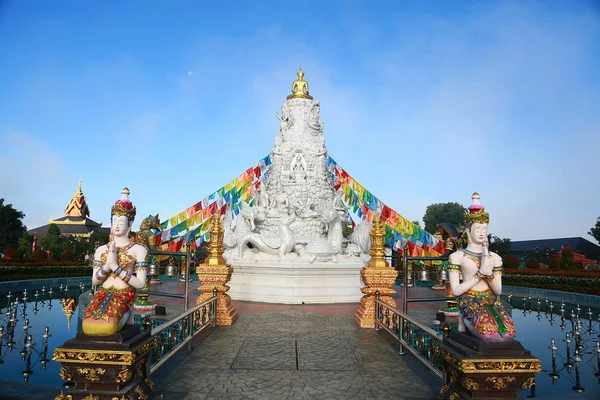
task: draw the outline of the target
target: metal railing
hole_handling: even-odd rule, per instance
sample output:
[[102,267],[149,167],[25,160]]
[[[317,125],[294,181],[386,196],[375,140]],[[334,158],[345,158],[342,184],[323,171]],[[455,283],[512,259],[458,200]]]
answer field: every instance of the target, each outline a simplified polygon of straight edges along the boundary
[[375,329],[379,330],[382,328],[398,341],[398,354],[405,354],[405,350],[412,354],[416,359],[439,379],[444,381],[444,375],[441,365],[441,361],[437,355],[437,348],[442,340],[442,334],[425,325],[408,315],[408,303],[415,302],[430,302],[454,300],[454,297],[423,298],[408,298],[408,261],[426,261],[436,260],[441,261],[447,260],[448,256],[407,256],[408,247],[404,247],[403,266],[403,293],[402,310],[393,307],[379,299],[379,292],[376,293],[375,306]]
[[151,250],[147,254],[154,255],[181,256],[186,257],[186,266],[184,276],[185,289],[184,294],[141,290],[137,293],[159,296],[184,299],[184,312],[157,327],[152,330],[152,320],[147,316],[143,323],[146,330],[151,331],[151,335],[156,338],[156,346],[149,357],[149,374],[153,373],[182,348],[187,344],[188,351],[192,352],[193,338],[209,326],[216,328],[217,290],[213,289],[213,297],[189,309],[189,284],[191,252],[191,247],[187,243],[185,252],[171,252]]
[[382,328],[398,341],[399,347],[398,354],[404,354],[406,349],[410,353],[439,379],[443,381],[443,373],[441,367],[441,361],[437,356],[437,347],[442,340],[442,334],[437,332],[414,319],[403,312],[385,303],[379,299],[379,292],[377,292],[375,303],[375,329],[378,330]]
[[143,294],[168,297],[179,298],[184,298],[184,311],[187,311],[189,307],[189,282],[190,268],[191,248],[188,242],[186,245],[186,252],[171,252],[151,250],[147,253],[150,255],[159,255],[178,256],[182,256],[186,258],[186,267],[184,276],[185,284],[185,290],[184,294],[169,293],[139,290],[136,292]]
[[[185,311],[181,314],[161,325],[151,330],[152,336],[156,337],[157,344],[150,356],[150,374],[153,373],[178,351],[188,343],[188,351],[192,351],[193,340],[195,336],[209,326],[216,328],[217,292],[215,288],[213,291],[213,297]],[[150,330],[151,323],[150,319],[146,319],[144,323],[145,329]]]
[[405,315],[408,311],[408,302],[425,302],[454,300],[454,297],[446,298],[408,299],[408,286],[407,282],[408,272],[408,261],[423,261],[434,260],[445,261],[449,258],[446,256],[406,256],[408,251],[408,247],[404,247],[403,266],[403,284],[403,300],[402,311]]

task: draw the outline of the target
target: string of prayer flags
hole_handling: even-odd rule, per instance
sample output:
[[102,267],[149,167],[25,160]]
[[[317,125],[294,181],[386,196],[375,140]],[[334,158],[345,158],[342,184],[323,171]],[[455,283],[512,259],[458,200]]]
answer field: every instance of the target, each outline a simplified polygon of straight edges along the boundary
[[444,253],[444,242],[410,222],[382,202],[354,179],[329,156],[328,161],[328,169],[334,180],[336,190],[341,188],[345,196],[344,201],[351,211],[350,214],[353,224],[358,224],[363,218],[370,222],[375,214],[379,214],[386,228],[385,239],[386,244],[401,254],[407,244],[409,255],[421,255],[426,254],[436,256]]
[[160,236],[162,241],[161,249],[175,249],[179,244],[193,240],[196,246],[200,245],[202,241],[207,240],[211,217],[216,214],[220,216],[231,210],[236,216],[239,212],[240,204],[243,200],[251,204],[253,191],[261,185],[260,180],[266,173],[271,162],[269,155],[225,185],[190,207],[161,222],[163,231]]
[[[209,240],[210,219],[214,214],[221,216],[230,211],[237,216],[242,201],[252,205],[254,190],[259,188],[271,163],[270,156],[266,156],[255,165],[249,168],[237,177],[198,202],[161,222],[162,234],[158,236],[162,242],[160,249],[180,249],[183,244],[192,241],[196,247]],[[379,214],[385,226],[385,243],[400,254],[407,245],[410,255],[440,255],[444,253],[444,242],[417,226],[386,205],[354,179],[329,156],[327,162],[327,169],[331,175],[336,190],[341,189],[344,194],[344,201],[349,208],[349,213],[354,226],[364,219],[371,221],[374,214]]]

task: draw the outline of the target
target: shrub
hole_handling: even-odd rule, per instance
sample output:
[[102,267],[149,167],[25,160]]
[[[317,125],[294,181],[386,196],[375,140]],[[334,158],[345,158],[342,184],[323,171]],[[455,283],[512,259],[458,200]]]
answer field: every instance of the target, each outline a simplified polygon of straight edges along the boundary
[[66,249],[61,255],[60,259],[62,260],[60,261],[74,261],[76,257],[72,249]]
[[520,266],[520,262],[517,256],[513,254],[509,254],[503,257],[503,264],[505,268],[517,268]]
[[21,258],[21,256],[17,249],[13,248],[6,248],[8,249],[4,249],[3,254],[7,257],[12,259]]
[[598,295],[600,292],[600,278],[591,274],[584,276],[571,276],[561,271],[560,275],[545,275],[540,271],[536,271],[536,274],[532,274],[519,271],[519,273],[503,275],[503,284],[509,286],[531,287],[552,290],[556,290],[581,293]]
[[80,266],[72,266],[74,265],[64,266],[51,265],[47,266],[0,266],[0,281],[26,280],[33,279],[68,277],[72,277],[87,276],[91,277],[92,273],[92,268],[86,265]]
[[526,263],[526,268],[531,269],[536,269],[540,267],[540,265],[539,261],[533,258],[529,258]]
[[36,249],[33,253],[33,258],[38,260],[47,259],[47,253],[44,251],[40,249]]

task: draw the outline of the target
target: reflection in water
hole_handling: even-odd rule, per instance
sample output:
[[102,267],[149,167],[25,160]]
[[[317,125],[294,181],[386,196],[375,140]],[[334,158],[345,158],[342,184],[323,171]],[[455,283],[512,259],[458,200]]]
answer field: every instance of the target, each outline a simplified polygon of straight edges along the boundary
[[[73,335],[69,332],[70,328],[70,321],[77,307],[79,295],[85,290],[85,286],[81,283],[79,286],[71,289],[62,285],[57,289],[42,287],[42,290],[36,290],[33,296],[25,290],[20,294],[14,295],[10,292],[0,300],[0,365],[5,364],[1,374],[3,379],[14,380],[14,375],[20,370],[23,382],[28,383],[36,370],[46,370],[50,361],[48,357],[49,341],[52,336],[50,326],[46,326],[42,329],[36,323],[53,325],[56,321],[56,317],[52,315],[53,302],[58,301],[62,304],[62,312],[67,316],[67,330],[62,329],[52,330],[60,332],[58,339],[61,342],[51,344],[51,350]],[[35,383],[46,384],[47,380],[42,378]],[[38,315],[39,310],[47,309]],[[32,316],[32,322],[28,317]],[[49,377],[51,381],[55,380]]]
[[[536,356],[542,360],[542,373],[536,374],[536,386],[545,392],[539,394],[574,393],[581,393],[585,391],[600,391],[600,341],[596,331],[600,329],[600,313],[591,309],[583,311],[580,305],[569,305],[562,301],[558,307],[551,301],[539,299],[532,300],[530,296],[515,300],[510,293],[507,300],[513,305],[513,317],[518,325],[518,340]],[[559,322],[558,326],[554,322]]]

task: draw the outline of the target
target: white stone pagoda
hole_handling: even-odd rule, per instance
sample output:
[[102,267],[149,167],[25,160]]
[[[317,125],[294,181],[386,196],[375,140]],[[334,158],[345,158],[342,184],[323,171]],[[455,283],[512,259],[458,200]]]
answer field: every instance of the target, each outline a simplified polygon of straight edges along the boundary
[[323,131],[323,122],[319,120],[320,103],[312,98],[301,67],[292,86],[292,92],[282,104],[281,116],[277,115],[280,125],[270,157],[272,163],[258,191],[254,193],[254,205],[243,204],[232,229],[233,214],[229,213],[225,219],[224,256],[234,269],[230,283],[232,299],[293,304],[358,302],[361,295],[360,269],[367,258],[364,253],[368,252],[368,244],[345,246],[341,227],[348,222],[347,208],[343,202],[343,192],[336,193],[332,177],[327,168],[327,153]]

